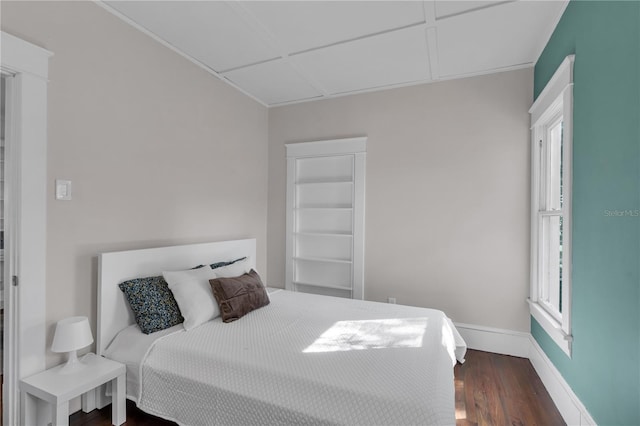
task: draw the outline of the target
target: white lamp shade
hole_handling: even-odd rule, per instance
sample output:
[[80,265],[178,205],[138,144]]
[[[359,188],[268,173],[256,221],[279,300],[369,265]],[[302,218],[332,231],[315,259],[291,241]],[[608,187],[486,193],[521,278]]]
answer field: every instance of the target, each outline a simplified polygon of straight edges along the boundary
[[81,316],[67,318],[62,320],[57,323],[54,337],[51,349],[54,352],[71,352],[85,347],[93,343],[93,339],[89,323],[87,317]]

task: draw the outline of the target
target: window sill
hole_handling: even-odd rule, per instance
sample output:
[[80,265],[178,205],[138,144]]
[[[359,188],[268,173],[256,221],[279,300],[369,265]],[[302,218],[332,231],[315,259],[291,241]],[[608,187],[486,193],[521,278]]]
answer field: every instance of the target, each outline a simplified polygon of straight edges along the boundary
[[530,307],[530,313],[542,327],[549,336],[570,359],[571,357],[572,336],[565,333],[562,329],[562,325],[554,318],[550,315],[536,302],[531,301],[531,299],[526,299]]

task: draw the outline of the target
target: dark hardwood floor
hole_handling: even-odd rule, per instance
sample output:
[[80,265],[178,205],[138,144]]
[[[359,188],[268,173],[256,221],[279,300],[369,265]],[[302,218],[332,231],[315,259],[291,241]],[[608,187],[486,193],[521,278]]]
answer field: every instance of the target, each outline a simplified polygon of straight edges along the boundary
[[[486,425],[506,425],[513,426],[536,425],[547,426],[566,425],[528,359],[501,355],[473,350],[468,350],[465,364],[455,366],[455,401],[457,426]],[[93,426],[105,426],[110,425],[111,406],[88,413],[77,412],[70,417],[70,426],[88,425]],[[133,402],[127,401],[127,426],[176,425],[174,423],[149,415],[136,408]]]
[[[78,426],[82,425],[99,426],[111,426],[111,404],[102,409],[93,411],[89,413],[77,412],[71,415],[69,421],[69,426]],[[125,425],[130,426],[174,426],[177,424],[148,414],[138,409],[132,401],[127,400],[127,417]]]
[[468,350],[465,364],[456,366],[454,370],[455,378],[456,426],[487,425],[508,425],[513,426],[536,425],[553,426],[566,424],[560,414],[530,362],[528,359],[508,356],[478,351]]

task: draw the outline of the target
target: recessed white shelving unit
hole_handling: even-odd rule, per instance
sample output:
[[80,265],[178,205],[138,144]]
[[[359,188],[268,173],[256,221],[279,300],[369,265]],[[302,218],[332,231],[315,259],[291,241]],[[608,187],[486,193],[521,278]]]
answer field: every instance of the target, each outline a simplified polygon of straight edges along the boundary
[[288,290],[360,299],[364,298],[364,210],[366,137],[287,144],[287,237],[286,286]]

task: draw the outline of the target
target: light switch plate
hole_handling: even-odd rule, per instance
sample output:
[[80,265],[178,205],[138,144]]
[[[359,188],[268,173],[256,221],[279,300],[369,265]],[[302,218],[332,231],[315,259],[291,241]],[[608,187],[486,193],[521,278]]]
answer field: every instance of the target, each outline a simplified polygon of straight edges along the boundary
[[55,181],[56,187],[56,200],[72,200],[72,182],[69,180],[62,180],[58,179]]

